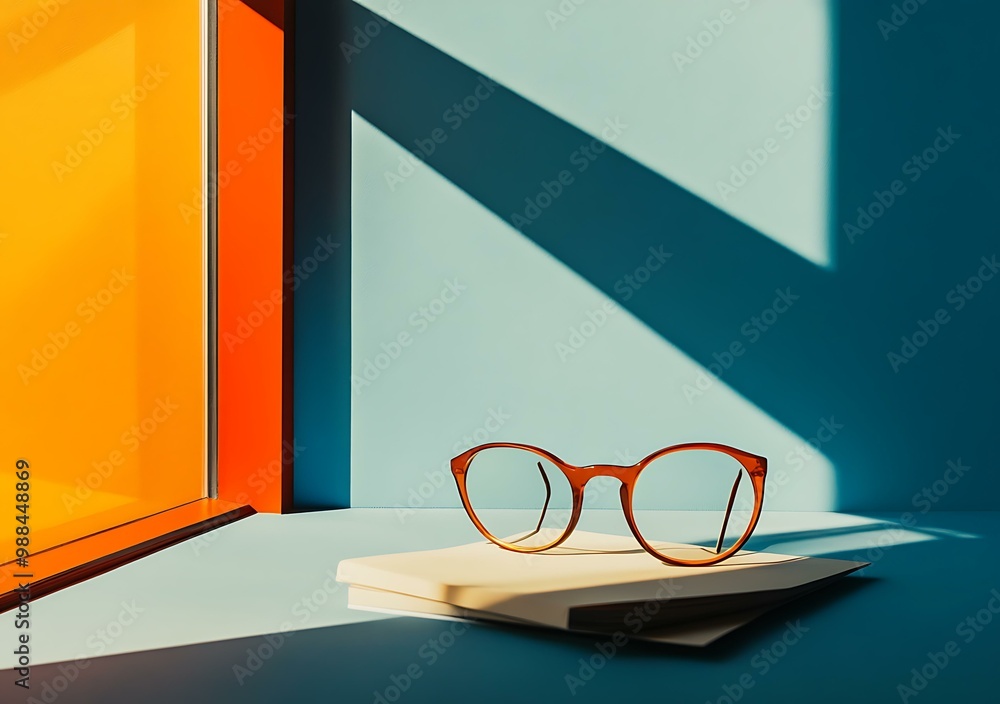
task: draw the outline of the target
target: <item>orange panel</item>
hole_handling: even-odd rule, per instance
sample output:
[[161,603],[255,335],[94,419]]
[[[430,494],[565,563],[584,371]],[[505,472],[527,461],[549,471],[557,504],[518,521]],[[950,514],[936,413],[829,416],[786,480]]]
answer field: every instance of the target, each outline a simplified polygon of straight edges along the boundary
[[20,601],[18,585],[29,584],[30,599],[34,600],[77,582],[100,574],[191,537],[253,514],[249,507],[211,499],[203,499],[113,528],[31,556],[26,567],[9,562],[0,566],[0,612],[10,609]]
[[280,11],[281,3],[256,3],[256,10],[238,0],[219,0],[218,135],[218,406],[219,498],[250,504],[259,511],[279,512],[290,498],[291,447],[283,442],[283,410],[286,390],[281,369],[286,360],[283,351],[284,330],[290,310],[285,308],[283,213],[284,137],[289,126],[284,116],[284,32],[257,10]]
[[[75,0],[71,3],[6,0],[0,7],[0,148],[5,166],[0,172],[0,326],[4,336],[0,356],[0,455],[3,459],[0,496],[12,510],[18,493],[29,507],[31,553],[203,497],[206,452],[203,238],[202,224],[187,228],[177,206],[201,185],[203,174],[201,8],[199,0],[152,3],[142,0]],[[19,457],[31,463],[27,490],[14,492],[13,463]],[[0,560],[10,560],[16,552],[13,521],[0,535]]]

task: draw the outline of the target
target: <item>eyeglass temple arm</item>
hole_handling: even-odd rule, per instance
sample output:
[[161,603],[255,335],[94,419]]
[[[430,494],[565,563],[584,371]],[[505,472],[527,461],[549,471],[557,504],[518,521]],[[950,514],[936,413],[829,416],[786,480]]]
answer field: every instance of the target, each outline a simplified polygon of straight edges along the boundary
[[716,554],[720,553],[733,506],[737,494],[737,490],[743,474],[742,469],[738,472],[732,489],[726,512],[716,547]]
[[551,494],[551,486],[546,474],[540,462],[538,462],[537,465],[544,482],[546,490],[546,498],[544,502],[540,518],[536,527],[533,531],[518,539],[510,542],[511,544],[520,542],[538,533],[544,520]]

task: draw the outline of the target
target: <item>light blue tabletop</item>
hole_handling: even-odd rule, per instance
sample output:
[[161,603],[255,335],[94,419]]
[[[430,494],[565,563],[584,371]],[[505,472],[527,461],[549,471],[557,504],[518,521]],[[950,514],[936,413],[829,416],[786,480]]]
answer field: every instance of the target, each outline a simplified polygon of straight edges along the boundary
[[[511,627],[471,625],[358,612],[346,609],[346,590],[330,578],[340,558],[453,545],[479,537],[461,510],[421,510],[407,516],[390,509],[353,510],[281,516],[255,516],[35,602],[33,640],[37,645],[31,695],[41,699],[46,687],[65,688],[57,702],[274,702],[278,701],[393,702],[621,701],[734,702],[934,702],[985,701],[993,684],[1000,630],[1000,566],[996,557],[999,514],[977,512],[863,516],[827,513],[766,513],[750,547],[775,551],[869,560],[872,566],[834,586],[776,610],[703,650],[631,642],[613,652],[598,638]],[[627,532],[619,511],[589,511],[580,529]],[[76,659],[86,667],[41,663]],[[0,629],[12,634],[6,613]]]

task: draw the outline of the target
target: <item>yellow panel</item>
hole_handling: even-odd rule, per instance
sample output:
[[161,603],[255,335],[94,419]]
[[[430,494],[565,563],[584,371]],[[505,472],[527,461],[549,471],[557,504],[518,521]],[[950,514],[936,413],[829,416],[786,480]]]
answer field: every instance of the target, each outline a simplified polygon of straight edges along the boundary
[[[0,277],[2,287],[0,369],[0,502],[14,509],[14,462],[21,457],[31,462],[30,516],[32,552],[204,496],[205,427],[203,245],[201,229],[186,227],[180,206],[200,192],[202,182],[200,0],[5,0],[0,9]],[[0,527],[0,560],[10,559],[14,549],[13,515],[8,528]]]

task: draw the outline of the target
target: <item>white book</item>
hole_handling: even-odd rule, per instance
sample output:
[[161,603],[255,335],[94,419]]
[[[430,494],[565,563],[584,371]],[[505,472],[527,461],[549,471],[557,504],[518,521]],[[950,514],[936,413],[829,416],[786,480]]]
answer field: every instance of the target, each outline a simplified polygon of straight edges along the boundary
[[[349,585],[348,596],[349,608],[400,616],[411,616],[452,621],[481,621],[526,626],[543,627],[525,620],[515,619],[488,612],[463,609],[444,603],[396,593]],[[752,620],[767,610],[759,609],[706,618],[698,621],[653,629],[646,628],[637,633],[622,630],[626,638],[684,646],[704,647]],[[580,631],[596,634],[606,638],[615,634],[596,631]]]
[[672,635],[700,646],[744,624],[767,609],[825,585],[867,565],[860,562],[743,551],[719,564],[702,567],[678,567],[664,564],[638,547],[633,538],[578,531],[562,546],[542,553],[526,554],[505,550],[486,541],[443,549],[346,559],[338,567],[337,580],[350,584],[349,603],[356,608],[451,618],[476,618],[586,632],[607,633],[661,640]]

